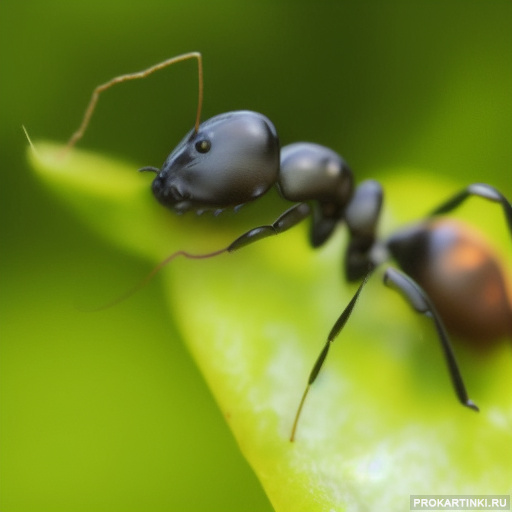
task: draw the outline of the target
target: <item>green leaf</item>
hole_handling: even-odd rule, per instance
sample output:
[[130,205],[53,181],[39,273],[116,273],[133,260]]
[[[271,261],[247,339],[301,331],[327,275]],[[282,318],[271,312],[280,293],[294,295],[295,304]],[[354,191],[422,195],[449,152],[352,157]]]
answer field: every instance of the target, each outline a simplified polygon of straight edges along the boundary
[[[474,351],[461,342],[455,346],[471,397],[482,407],[479,415],[460,406],[455,400],[432,327],[426,319],[416,317],[397,295],[382,287],[379,273],[370,281],[342,335],[335,342],[320,377],[312,387],[300,419],[295,443],[289,441],[292,424],[308,375],[332,325],[356,289],[341,280],[341,257],[345,241],[341,233],[323,249],[314,252],[307,244],[306,224],[282,235],[258,243],[237,252],[199,261],[176,259],[161,274],[168,298],[169,310],[207,382],[242,451],[260,479],[276,511],[406,510],[411,494],[509,494],[512,490],[512,406],[510,394],[510,344],[500,343],[486,353]],[[158,205],[150,195],[148,176],[135,174],[136,166],[81,151],[63,152],[63,147],[40,143],[30,157],[34,170],[87,224],[111,242],[156,263],[179,248],[199,253],[220,249],[249,227],[262,223],[263,209],[256,203],[237,216],[203,217],[177,216]],[[460,184],[443,182],[437,177],[405,171],[383,178],[389,196],[383,230],[415,218],[458,189]],[[504,258],[510,255],[510,244],[495,205],[480,205],[462,209],[466,218],[479,220],[502,245],[497,248]]]

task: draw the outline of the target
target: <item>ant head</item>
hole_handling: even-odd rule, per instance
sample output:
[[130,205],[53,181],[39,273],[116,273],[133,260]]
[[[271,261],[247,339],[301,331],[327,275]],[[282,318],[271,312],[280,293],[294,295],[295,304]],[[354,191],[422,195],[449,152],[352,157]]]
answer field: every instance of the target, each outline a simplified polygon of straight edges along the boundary
[[155,196],[160,203],[179,212],[216,209],[240,205],[261,196],[276,182],[279,169],[279,141],[275,128],[269,119],[258,113],[247,111],[236,111],[216,116],[200,124],[197,130],[191,130],[168,157],[153,182],[152,189]]

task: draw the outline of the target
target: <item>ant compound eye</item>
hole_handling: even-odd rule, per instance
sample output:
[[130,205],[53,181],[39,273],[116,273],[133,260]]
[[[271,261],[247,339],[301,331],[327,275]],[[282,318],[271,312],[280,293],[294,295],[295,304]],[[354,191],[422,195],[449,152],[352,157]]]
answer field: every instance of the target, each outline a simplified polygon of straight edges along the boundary
[[200,153],[206,153],[210,150],[211,146],[211,145],[210,141],[209,141],[205,139],[196,142],[195,146],[196,150]]

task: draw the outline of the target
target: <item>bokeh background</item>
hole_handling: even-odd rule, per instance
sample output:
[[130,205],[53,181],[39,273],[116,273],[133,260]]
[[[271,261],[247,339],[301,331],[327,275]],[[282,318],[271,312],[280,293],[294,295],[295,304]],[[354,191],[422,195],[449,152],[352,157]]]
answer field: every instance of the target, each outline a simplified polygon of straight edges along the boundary
[[[129,301],[97,314],[85,314],[76,305],[98,302],[127,287],[148,270],[148,264],[118,251],[86,228],[38,182],[26,163],[26,143],[20,126],[24,124],[34,139],[66,140],[78,124],[93,87],[117,75],[138,70],[179,53],[198,50],[204,55],[205,95],[203,118],[234,109],[250,109],[263,112],[274,121],[283,143],[306,139],[328,145],[343,154],[359,178],[385,176],[389,170],[407,167],[467,182],[487,181],[510,195],[512,188],[512,37],[512,5],[508,0],[435,2],[325,1],[202,2],[149,0],[129,3],[112,0],[73,2],[3,0],[0,6],[0,135],[2,178],[0,206],[1,238],[1,354],[0,508],[6,512],[223,510],[271,510],[267,499],[236,446],[197,370],[181,344],[164,304],[158,280]],[[195,65],[190,61],[140,82],[128,83],[104,94],[82,146],[134,161],[134,166],[158,165],[192,125],[195,116],[197,83]]]

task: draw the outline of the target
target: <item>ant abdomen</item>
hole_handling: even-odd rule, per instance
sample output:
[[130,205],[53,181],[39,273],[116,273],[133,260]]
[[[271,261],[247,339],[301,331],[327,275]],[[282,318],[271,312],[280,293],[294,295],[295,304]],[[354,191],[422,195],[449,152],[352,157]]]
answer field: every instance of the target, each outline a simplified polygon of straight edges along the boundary
[[472,341],[481,346],[505,336],[512,336],[512,308],[503,271],[496,258],[480,234],[461,222],[450,219],[441,219],[423,222],[395,233],[387,242],[388,247],[402,269],[421,286],[432,300],[440,316],[451,333]]

